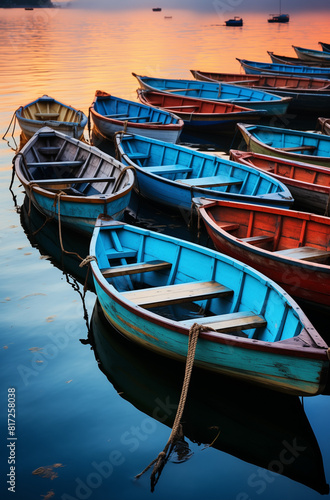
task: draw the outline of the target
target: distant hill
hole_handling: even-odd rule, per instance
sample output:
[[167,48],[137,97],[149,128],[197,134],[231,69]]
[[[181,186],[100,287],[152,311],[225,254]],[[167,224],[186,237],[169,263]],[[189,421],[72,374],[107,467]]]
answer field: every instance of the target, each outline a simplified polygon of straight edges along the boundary
[[0,0],[0,8],[22,8],[31,7],[36,8],[40,7],[41,8],[45,8],[54,7],[54,6],[51,1],[52,0]]

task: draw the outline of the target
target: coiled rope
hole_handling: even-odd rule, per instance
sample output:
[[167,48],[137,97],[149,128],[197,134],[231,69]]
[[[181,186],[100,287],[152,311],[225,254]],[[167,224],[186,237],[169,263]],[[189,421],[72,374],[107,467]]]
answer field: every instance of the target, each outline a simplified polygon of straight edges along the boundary
[[189,387],[191,375],[195,357],[197,342],[200,333],[205,327],[195,322],[191,327],[189,333],[188,349],[186,362],[184,379],[176,415],[169,438],[163,450],[158,455],[142,472],[135,476],[138,479],[153,466],[153,470],[150,477],[151,483],[151,491],[153,492],[156,484],[165,465],[176,442],[181,439],[183,434],[182,431],[181,420],[183,413]]

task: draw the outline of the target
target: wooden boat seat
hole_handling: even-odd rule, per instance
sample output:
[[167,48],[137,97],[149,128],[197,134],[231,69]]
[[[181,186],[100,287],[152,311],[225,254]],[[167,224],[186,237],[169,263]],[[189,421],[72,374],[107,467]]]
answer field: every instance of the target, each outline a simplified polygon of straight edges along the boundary
[[44,155],[55,155],[59,152],[61,148],[59,147],[54,147],[49,146],[45,147],[39,147],[37,151]]
[[254,244],[255,245],[261,243],[265,243],[272,242],[274,241],[274,237],[269,235],[256,235],[258,236],[254,236],[245,238],[238,238],[242,241],[246,243]]
[[174,165],[153,166],[144,167],[144,170],[151,173],[159,175],[165,174],[186,173],[190,172],[192,169],[189,167],[177,164],[172,164]]
[[249,311],[242,311],[238,312],[214,316],[198,318],[180,321],[181,324],[189,327],[196,323],[200,324],[211,329],[225,333],[229,333],[242,330],[256,328],[264,327],[267,325],[267,321],[261,316]]
[[193,186],[200,187],[225,186],[230,185],[239,185],[243,183],[243,181],[239,179],[228,176],[219,175],[215,176],[196,178],[180,179],[176,181]]
[[101,269],[102,275],[107,278],[109,278],[131,274],[135,274],[154,271],[170,269],[172,264],[165,261],[155,260],[153,261],[143,262],[125,265],[117,266],[111,268]]
[[276,254],[289,257],[291,258],[309,261],[315,261],[329,257],[330,257],[330,252],[323,249],[318,249],[314,247],[302,246],[303,247],[285,249],[273,252]]
[[281,150],[286,151],[303,151],[305,150],[310,151],[314,151],[317,149],[316,146],[308,145],[300,145],[302,146],[288,147],[280,148]]
[[104,117],[109,118],[117,119],[121,121],[128,121],[144,119],[144,120],[149,121],[151,117],[147,116],[130,116],[124,113],[119,113],[117,114],[103,115]]
[[131,159],[146,159],[150,157],[150,155],[145,153],[131,152],[130,152],[126,155]]
[[38,113],[34,113],[34,114],[37,119],[44,120],[55,119],[59,117],[59,113],[55,113],[45,112],[41,113],[37,112]]
[[123,296],[136,304],[145,308],[150,308],[160,306],[176,304],[186,302],[197,301],[209,299],[216,297],[228,295],[232,294],[234,291],[221,284],[214,281],[203,282],[198,280],[197,282],[193,282],[173,285],[169,286],[153,287],[152,288],[136,290],[122,293]]
[[79,167],[83,165],[85,161],[81,160],[77,160],[79,161],[57,161],[51,162],[53,161],[47,162],[37,162],[35,163],[31,162],[27,163],[27,167],[30,168],[42,168],[53,167],[51,168],[58,167]]
[[34,183],[39,184],[66,184],[85,183],[108,182],[114,181],[116,177],[93,177],[89,178],[85,177],[83,178],[63,178],[41,179],[34,179],[29,182],[32,184]]
[[106,256],[108,259],[109,260],[114,259],[118,259],[135,258],[137,254],[137,251],[133,250],[124,250],[126,249],[117,250],[113,249],[115,250],[110,250],[106,251]]
[[224,230],[225,231],[233,231],[239,229],[240,225],[238,224],[232,223],[234,224],[223,223],[222,225],[221,223],[217,225],[219,228]]

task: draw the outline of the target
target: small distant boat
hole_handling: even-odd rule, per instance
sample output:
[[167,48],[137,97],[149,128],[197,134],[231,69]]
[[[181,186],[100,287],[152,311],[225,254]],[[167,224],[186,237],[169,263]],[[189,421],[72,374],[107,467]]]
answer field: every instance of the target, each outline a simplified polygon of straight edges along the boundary
[[115,133],[124,129],[129,133],[136,134],[170,142],[177,142],[181,133],[184,124],[181,118],[168,111],[160,110],[141,103],[119,98],[102,91],[96,91],[95,97],[90,109],[91,114],[95,127],[106,137],[112,140]]
[[[267,52],[271,59],[274,64],[279,64],[299,66],[310,66],[315,67],[316,63],[315,61],[309,61],[300,59],[297,57],[293,57],[274,54],[273,52],[269,51],[267,51]],[[330,67],[330,63],[325,60],[319,60],[317,63],[317,67],[326,68]]]
[[322,42],[318,42],[321,46],[323,51],[328,52],[330,52],[330,44]]
[[252,166],[274,177],[287,186],[294,198],[295,202],[303,210],[320,213],[324,215],[330,215],[329,198],[330,200],[330,169],[325,167],[317,166],[310,164],[286,160],[277,157],[250,152],[234,150],[230,150],[230,159],[248,166]]
[[311,61],[316,63],[324,61],[329,63],[330,65],[330,53],[329,53],[322,51],[311,49],[304,48],[295,46],[294,45],[292,46],[296,53],[299,59],[304,60]]
[[218,200],[201,200],[199,210],[205,223],[207,231],[215,246],[218,250],[253,267],[275,281],[292,296],[313,305],[317,305],[326,309],[330,309],[330,252],[329,248],[330,218],[305,212],[301,212]]
[[240,17],[236,16],[232,19],[228,19],[230,20],[225,21],[225,25],[228,26],[243,26],[243,19]]
[[252,109],[263,110],[267,110],[268,115],[280,115],[285,114],[292,98],[285,98],[270,93],[229,84],[224,83],[204,82],[194,80],[157,78],[142,76],[132,73],[137,79],[141,88],[153,91],[181,95],[198,99],[215,100],[215,101],[231,103]]
[[25,7],[25,10],[31,11],[35,9],[32,7]]
[[189,129],[214,130],[222,130],[234,127],[238,121],[241,121],[245,116],[248,121],[257,121],[268,112],[265,110],[253,110],[229,103],[218,102],[198,99],[172,94],[157,92],[141,89],[137,89],[138,97],[142,103],[151,106],[158,107],[164,110],[174,113],[183,120],[185,128]]
[[320,129],[322,133],[330,136],[330,118],[326,118],[320,117],[318,119],[318,124]]
[[14,167],[17,176],[30,200],[40,212],[49,217],[60,221],[65,225],[82,232],[91,233],[98,215],[104,213],[116,219],[122,218],[130,200],[134,182],[134,174],[132,170],[125,169],[123,164],[110,156],[102,152],[97,148],[63,134],[48,127],[44,127],[37,132],[26,144],[16,156]]
[[24,135],[29,139],[41,128],[47,126],[57,130],[72,137],[79,139],[82,137],[87,121],[87,117],[84,113],[49,96],[43,94],[43,96],[17,109],[15,113],[16,117]]
[[155,12],[159,12],[162,11],[162,8],[158,7],[151,9]]
[[90,254],[97,258],[90,263],[98,299],[107,320],[115,329],[138,345],[169,358],[186,361],[189,333],[193,325],[203,325],[198,337],[194,359],[194,365],[209,371],[221,373],[276,390],[298,395],[316,395],[324,390],[329,369],[328,346],[314,328],[296,302],[273,281],[246,265],[214,250],[163,234],[100,217],[96,223],[90,246]]
[[294,75],[305,76],[318,77],[323,78],[330,79],[330,68],[313,66],[286,64],[267,63],[236,58],[240,63],[244,70],[248,74],[261,74],[265,73],[280,74]]
[[318,133],[310,132],[266,126],[245,124],[239,123],[237,126],[243,136],[249,150],[257,153],[274,156],[290,160],[330,167],[330,136],[325,135]]
[[279,13],[278,15],[270,14],[270,18],[269,16],[268,21],[270,23],[288,23],[290,19],[290,18],[289,14],[282,14],[281,11],[281,0],[279,0]]
[[217,156],[204,153],[182,146],[163,142],[144,137],[124,134],[118,134],[115,139],[118,153],[122,162],[135,168],[137,178],[136,189],[140,195],[156,203],[164,205],[174,210],[191,211],[192,198],[202,196],[220,199],[227,199],[290,208],[294,202],[290,192],[282,183],[260,171]]
[[222,82],[244,86],[265,91],[270,91],[275,94],[285,97],[293,98],[289,105],[289,112],[310,112],[314,114],[318,112],[321,114],[330,113],[330,81],[326,79],[316,78],[310,78],[299,76],[292,76],[264,74],[254,75],[235,73],[224,73],[208,72],[191,70],[191,72],[197,80],[215,82]]
[[288,23],[290,19],[290,18],[289,14],[280,14],[276,15],[270,14],[270,16],[268,20],[269,23]]

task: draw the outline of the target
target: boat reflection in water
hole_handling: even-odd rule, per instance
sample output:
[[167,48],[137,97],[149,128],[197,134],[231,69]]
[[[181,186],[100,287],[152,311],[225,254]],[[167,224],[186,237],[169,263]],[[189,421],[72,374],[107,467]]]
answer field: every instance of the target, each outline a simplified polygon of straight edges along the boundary
[[[321,494],[329,493],[324,472],[322,456],[314,434],[299,398],[255,387],[230,379],[206,372],[194,367],[182,421],[183,436],[192,442],[209,446],[234,456],[244,461],[280,474],[309,487]],[[163,358],[127,341],[110,327],[103,314],[98,301],[96,301],[90,324],[91,340],[100,369],[121,396],[139,410],[171,427],[175,418],[176,408],[169,412],[161,411],[159,401],[170,401],[172,409],[179,400],[184,373],[184,367],[177,362]],[[189,443],[183,438],[180,449],[175,449],[178,456],[175,462],[182,461],[190,458]],[[294,444],[299,446],[300,453],[292,453]]]
[[[31,244],[31,246],[38,249],[42,257],[50,260],[53,265],[58,268],[67,276],[68,274],[74,277],[81,284],[87,286],[89,290],[94,290],[94,287],[91,273],[87,274],[88,266],[80,267],[79,265],[89,252],[89,238],[79,232],[75,232],[65,227],[61,227],[61,239],[60,241],[59,226],[58,221],[49,220],[37,210],[29,200],[26,195],[23,204],[20,208],[20,214],[21,224]],[[61,241],[64,250],[63,252],[61,246]]]

